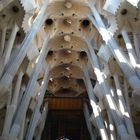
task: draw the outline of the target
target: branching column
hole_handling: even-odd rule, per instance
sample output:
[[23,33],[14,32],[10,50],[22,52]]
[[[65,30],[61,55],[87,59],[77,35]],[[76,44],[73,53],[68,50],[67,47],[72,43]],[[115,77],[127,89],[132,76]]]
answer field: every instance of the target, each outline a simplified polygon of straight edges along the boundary
[[14,115],[16,110],[19,97],[20,90],[21,86],[22,76],[23,78],[23,73],[24,72],[20,71],[17,78],[15,89],[13,95],[12,102],[9,106],[8,104],[7,111],[5,121],[3,131],[3,136],[5,136],[9,134],[10,129]]
[[[5,66],[9,60],[11,53],[13,47],[17,32],[18,32],[19,28],[16,23],[14,23],[13,28],[11,33],[10,38],[8,41],[6,48],[3,50],[2,49],[3,53],[2,56],[0,57],[2,57],[0,61],[0,78],[2,74],[5,67]],[[4,37],[2,38],[4,39]],[[4,40],[2,41],[4,42]]]
[[105,41],[112,52],[118,63],[122,70],[124,74],[128,80],[133,89],[135,90],[137,94],[140,94],[140,79],[138,78],[136,73],[132,66],[121,52],[118,45],[116,41],[113,37],[107,30],[100,16],[93,3],[91,2],[90,1],[89,5],[91,9],[94,16],[94,19],[91,15],[90,18],[91,20],[95,26],[97,28],[103,39]]
[[105,128],[103,120],[100,113],[98,109],[99,109],[97,104],[96,101],[95,93],[93,92],[93,88],[88,74],[88,70],[86,68],[84,71],[85,77],[84,79],[87,91],[91,106],[93,111],[93,116],[94,114],[95,121],[99,130],[101,136],[103,140],[109,140],[106,130],[106,128]]
[[91,45],[90,41],[87,41],[88,46],[90,54],[89,56],[89,60],[90,60],[95,73],[98,81],[100,85],[101,91],[102,94],[105,99],[106,104],[108,105],[108,109],[109,109],[114,122],[115,122],[116,127],[120,137],[123,139],[125,139],[126,138],[128,134],[124,124],[119,114],[119,112],[115,103],[115,102],[112,97],[111,94],[109,86],[106,81],[106,79],[105,79],[103,74],[100,69],[99,62],[98,64],[98,59],[96,55],[92,46]]
[[48,72],[49,74],[49,65],[47,65],[46,70],[44,77],[44,78],[41,85],[42,85],[41,88],[39,95],[39,97],[37,101],[37,104],[35,106],[31,119],[29,126],[27,131],[26,140],[31,140],[33,137],[35,129],[40,118],[41,117],[40,108],[42,104],[43,100],[47,87],[47,86],[49,79]]
[[15,126],[15,128],[19,128],[17,135],[18,135],[20,128],[21,124],[24,114],[26,114],[27,108],[28,110],[29,103],[33,94],[35,86],[37,79],[42,67],[41,68],[42,63],[46,62],[45,61],[45,58],[47,53],[49,49],[47,46],[48,42],[48,38],[46,39],[45,40],[43,44],[42,51],[41,49],[40,53],[39,57],[38,57],[32,73],[26,89],[22,99],[21,102],[20,106],[17,109],[17,113],[15,117],[14,124],[13,122],[13,127],[11,128],[11,132],[9,133],[13,133],[12,130],[13,132]]
[[124,28],[122,31],[122,35],[124,39],[124,43],[125,42],[129,57],[131,63],[133,67],[137,73],[140,79],[140,66],[139,68],[137,64],[138,60],[137,57],[131,42],[127,33]]
[[135,136],[135,133],[132,121],[130,115],[126,106],[126,105],[123,95],[121,88],[120,82],[119,81],[119,77],[116,75],[114,75],[114,79],[116,88],[116,92],[117,92],[119,102],[119,106],[121,113],[122,114],[125,121],[125,123],[127,127],[128,133],[131,135]]
[[26,35],[24,40],[23,41],[19,50],[13,59],[13,60],[9,65],[8,67],[7,65],[7,69],[3,75],[0,81],[0,89],[1,95],[4,94],[5,90],[7,90],[7,89],[11,83],[14,77],[17,72],[18,69],[26,55],[29,48],[30,43],[31,43],[35,36],[38,31],[43,23],[44,14],[45,14],[47,6],[48,6],[48,2],[44,2],[43,6],[39,13],[38,14],[38,15],[33,23],[32,27],[31,28],[27,34]]

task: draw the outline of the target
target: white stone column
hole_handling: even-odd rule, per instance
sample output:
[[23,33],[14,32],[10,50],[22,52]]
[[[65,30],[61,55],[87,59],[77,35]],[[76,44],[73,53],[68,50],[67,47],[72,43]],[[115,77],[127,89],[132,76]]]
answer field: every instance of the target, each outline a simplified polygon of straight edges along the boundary
[[4,136],[8,136],[9,135],[9,131],[10,129],[12,116],[14,115],[14,112],[13,112],[15,108],[13,105],[8,105],[7,107],[6,114],[5,118],[3,131],[2,134]]
[[21,128],[19,136],[19,140],[23,140],[24,136],[24,131],[26,131],[25,128],[25,124],[26,116],[24,116],[24,119],[23,117]]
[[115,88],[112,84],[112,87],[110,84],[109,88],[110,86],[110,92],[113,99],[117,107],[118,108],[119,108],[119,104],[118,97],[116,93]]
[[91,9],[94,16],[94,19],[91,15],[89,18],[90,18],[92,22],[98,30],[101,35],[103,39],[107,44],[119,65],[125,76],[128,80],[131,86],[136,92],[138,94],[140,94],[140,79],[138,78],[136,73],[132,66],[124,56],[120,50],[118,45],[116,41],[113,37],[107,30],[101,18],[94,5],[95,4],[90,3],[89,5]]
[[131,63],[133,67],[137,73],[140,79],[140,65],[139,68],[137,63],[138,61],[135,50],[134,49],[128,35],[126,31],[125,30],[124,28],[121,32],[123,37],[124,41],[125,42],[129,57]]
[[130,115],[126,106],[122,91],[121,86],[119,81],[119,77],[116,75],[112,76],[114,77],[114,80],[116,88],[116,92],[118,96],[119,104],[119,109],[124,119],[125,123],[125,124],[127,127],[128,133],[133,136],[135,136],[135,133],[134,128]]
[[33,137],[37,124],[41,116],[40,109],[41,106],[43,102],[44,97],[47,87],[47,86],[49,79],[49,75],[48,77],[49,71],[49,65],[47,65],[45,71],[46,69],[45,73],[41,86],[41,87],[39,95],[37,102],[37,104],[35,106],[33,113],[31,117],[31,119],[27,132],[26,136],[26,140],[31,140]]
[[31,43],[39,29],[40,29],[40,27],[43,23],[43,18],[47,16],[45,15],[44,17],[44,15],[46,11],[47,5],[48,7],[48,2],[44,2],[44,3],[41,9],[33,23],[32,27],[31,28],[27,34],[26,34],[25,38],[21,44],[21,46],[19,50],[13,59],[13,62],[10,63],[8,67],[7,65],[7,69],[4,73],[0,81],[0,90],[1,94],[5,92],[9,86],[12,81],[14,77],[17,72],[18,69],[26,55],[29,48],[30,43]]
[[23,73],[21,69],[18,74],[17,81],[16,79],[16,84],[13,95],[12,102],[13,105],[17,106],[20,92],[22,79],[24,73]]
[[113,119],[113,120],[115,123],[119,136],[123,139],[125,139],[125,138],[128,134],[124,124],[122,120],[114,100],[113,99],[111,95],[110,88],[102,72],[101,71],[99,64],[98,58],[97,57],[92,46],[91,45],[90,41],[87,41],[87,43],[89,50],[90,56],[88,53],[89,57],[88,57],[91,62],[93,68],[95,73],[100,86],[101,90],[102,93],[109,110],[110,110],[111,115]]
[[[24,114],[26,114],[27,108],[28,110],[29,103],[33,94],[36,82],[39,74],[42,68],[43,67],[41,67],[44,62],[45,62],[45,58],[47,53],[49,49],[47,46],[48,42],[48,38],[46,38],[43,44],[42,49],[40,52],[40,54],[37,59],[32,73],[30,77],[30,79],[27,86],[24,94],[22,98],[21,103],[17,109],[17,114],[16,114],[13,127],[16,126],[17,128],[17,125],[20,129],[21,124]],[[18,133],[15,135],[18,135],[19,131]],[[10,129],[12,130],[15,128]]]
[[5,50],[4,51],[4,56],[5,60],[4,67],[6,65],[10,57],[11,53],[14,43],[15,39],[16,39],[16,35],[19,29],[18,25],[15,23],[13,25],[11,34],[9,39]]
[[130,60],[131,64],[132,62],[133,67],[135,67],[137,58],[136,59],[136,55],[130,40],[127,33],[125,29],[124,28],[121,32],[122,35],[125,43],[126,45],[126,49],[127,49]]
[[96,140],[96,138],[93,133],[92,128],[92,126],[89,119],[90,117],[89,110],[88,112],[88,107],[86,103],[84,103],[83,108],[85,118],[87,126],[91,139],[92,140]]
[[108,112],[107,110],[108,119],[109,125],[109,129],[110,133],[109,131],[110,139],[111,140],[117,140],[116,135],[114,123],[112,117],[109,110]]
[[41,121],[38,127],[39,127],[38,133],[35,139],[36,140],[41,140],[41,136],[44,128],[46,119],[48,114],[48,103],[45,103],[45,106],[43,112],[42,111]]
[[13,85],[11,84],[9,88],[9,92],[7,94],[7,103],[6,101],[7,106],[11,104],[12,94]]
[[29,125],[30,121],[30,120],[27,116],[25,120],[24,131],[24,137],[25,139],[25,135]]
[[94,117],[93,120],[95,117],[95,121],[99,130],[101,136],[103,140],[109,140],[106,130],[106,128],[105,128],[103,120],[100,113],[98,109],[99,109],[97,104],[96,103],[95,93],[93,92],[93,88],[89,77],[87,69],[86,69],[82,72],[84,72],[84,76],[85,76],[84,80],[88,95],[89,99],[93,112]]
[[128,109],[130,115],[130,106],[129,102],[128,89],[128,84],[125,78],[124,79],[124,95],[127,109]]
[[19,92],[21,84],[23,73],[24,72],[20,71],[17,78],[15,89],[13,94],[12,103],[7,106],[7,110],[5,119],[3,131],[2,135],[4,136],[9,135],[10,128],[12,123],[13,117],[15,113],[17,106],[18,99],[19,95]]
[[25,85],[21,85],[21,90],[20,88],[19,94],[17,106],[19,106],[20,105],[23,94],[25,92],[26,86]]
[[133,33],[134,46],[137,58],[138,58],[138,62],[140,63],[140,47],[139,49],[140,45],[139,47],[138,37],[137,33]]
[[41,114],[39,110],[38,106],[35,106],[36,109],[34,109],[33,115],[32,115],[29,126],[27,130],[27,134],[25,138],[25,140],[32,140],[35,130],[37,126],[37,124],[41,116]]
[[13,47],[17,32],[18,32],[19,28],[16,23],[14,23],[11,34],[6,47],[5,46],[5,50],[3,50],[3,54],[1,59],[0,62],[0,77],[1,77],[6,64],[7,64],[8,61],[10,57],[11,53]]

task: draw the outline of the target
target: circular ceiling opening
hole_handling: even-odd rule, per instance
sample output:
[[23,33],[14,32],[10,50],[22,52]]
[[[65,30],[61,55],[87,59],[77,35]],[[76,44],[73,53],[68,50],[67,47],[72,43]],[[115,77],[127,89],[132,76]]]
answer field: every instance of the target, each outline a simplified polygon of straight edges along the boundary
[[53,55],[53,51],[51,49],[48,53],[48,56],[52,56]]
[[87,57],[87,53],[85,51],[81,51],[80,54],[80,58],[84,58]]
[[127,9],[122,9],[121,13],[122,15],[126,15],[127,13]]
[[19,8],[17,6],[13,6],[12,9],[12,11],[16,13],[19,12]]
[[45,22],[45,24],[50,26],[51,25],[53,24],[53,20],[51,19],[47,19]]
[[89,26],[90,25],[90,21],[87,19],[86,19],[82,21],[82,26],[85,28]]

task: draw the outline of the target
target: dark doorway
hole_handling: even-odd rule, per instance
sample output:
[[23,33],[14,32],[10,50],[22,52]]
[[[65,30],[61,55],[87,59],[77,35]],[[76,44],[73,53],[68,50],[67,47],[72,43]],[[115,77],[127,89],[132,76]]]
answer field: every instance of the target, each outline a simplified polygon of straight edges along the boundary
[[63,137],[68,138],[70,140],[90,140],[89,134],[87,129],[84,117],[82,111],[63,111],[65,110],[60,111],[56,110],[58,111],[49,111],[49,113],[46,122],[44,131],[42,136],[42,140],[58,140],[62,138]]

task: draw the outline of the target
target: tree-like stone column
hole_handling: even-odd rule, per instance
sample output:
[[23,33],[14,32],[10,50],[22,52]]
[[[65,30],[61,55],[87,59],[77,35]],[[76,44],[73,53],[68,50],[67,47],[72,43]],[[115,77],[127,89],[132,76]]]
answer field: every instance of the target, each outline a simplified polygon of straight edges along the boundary
[[125,138],[128,134],[125,126],[122,119],[121,120],[121,116],[119,114],[119,110],[117,108],[116,104],[111,95],[110,89],[108,84],[100,68],[98,59],[92,46],[91,45],[90,40],[87,40],[87,44],[89,49],[89,54],[88,54],[89,56],[88,57],[91,62],[93,68],[95,73],[101,89],[101,92],[104,98],[108,108],[110,112],[116,127],[119,135],[121,139],[125,139]]
[[108,121],[109,125],[108,123],[109,127],[108,125],[109,129],[110,140],[117,140],[115,128],[114,122],[111,115],[110,111],[107,111],[108,119]]
[[112,76],[114,77],[114,80],[116,88],[116,92],[118,96],[119,104],[120,111],[124,119],[125,123],[127,127],[128,133],[131,135],[135,136],[134,126],[133,125],[130,115],[126,106],[126,105],[123,95],[121,88],[120,82],[119,81],[119,77],[116,75]]
[[18,108],[17,109],[17,113],[15,117],[15,119],[13,123],[13,125],[11,129],[10,133],[14,133],[11,131],[15,130],[14,127],[17,128],[19,128],[19,130],[17,130],[17,134],[14,135],[16,136],[18,135],[20,130],[21,124],[23,117],[26,113],[29,105],[29,103],[33,94],[36,82],[39,74],[42,68],[41,66],[43,65],[41,64],[45,62],[45,58],[48,52],[49,48],[47,47],[48,41],[50,39],[46,38],[43,44],[42,49],[40,52],[40,54],[37,59],[32,73],[26,89],[20,104]]
[[4,126],[2,135],[4,136],[8,136],[9,134],[10,129],[14,115],[15,115],[15,112],[17,108],[18,98],[19,100],[18,96],[19,97],[20,90],[22,78],[23,77],[23,73],[24,72],[20,71],[17,78],[15,89],[13,95],[13,96],[11,104],[10,103],[7,107],[7,113],[6,114]]
[[19,28],[16,23],[14,23],[10,37],[8,41],[7,45],[3,51],[3,55],[1,56],[0,65],[0,78],[2,74],[5,67],[5,66],[9,60],[10,58],[11,52],[13,47],[17,32],[18,32]]
[[26,35],[25,38],[21,44],[21,46],[19,50],[18,50],[14,56],[13,61],[8,65],[6,70],[3,75],[0,81],[0,87],[1,97],[3,93],[4,94],[6,90],[8,90],[9,87],[14,77],[17,72],[18,69],[26,55],[29,48],[30,43],[31,43],[35,36],[38,31],[43,23],[43,18],[47,16],[45,15],[44,17],[44,15],[46,11],[47,5],[48,7],[48,2],[44,2],[44,3],[35,20],[34,21],[32,26],[29,31]]
[[[93,112],[93,116],[90,117],[93,117],[94,116],[93,120],[95,117],[95,121],[99,130],[101,136],[103,140],[109,140],[106,130],[103,120],[103,118],[102,118],[100,113],[98,109],[99,109],[97,104],[96,101],[95,93],[93,92],[93,88],[89,77],[88,70],[85,68],[83,72],[84,72],[84,77],[85,75],[84,80],[87,91],[89,99]],[[93,123],[94,125],[94,122]]]
[[31,140],[33,137],[35,130],[37,126],[37,124],[41,116],[40,110],[41,104],[42,106],[44,96],[46,91],[48,82],[49,80],[49,75],[48,77],[49,71],[49,65],[47,65],[45,70],[45,74],[42,82],[40,91],[38,99],[34,109],[33,114],[32,114],[30,123],[28,129],[27,128],[26,140]]
[[140,94],[140,80],[137,75],[135,71],[132,66],[125,57],[120,50],[118,45],[116,41],[113,36],[109,33],[104,24],[100,16],[93,3],[91,2],[90,1],[89,5],[91,9],[93,16],[94,14],[94,18],[91,16],[89,17],[94,25],[97,29],[101,35],[103,39],[106,43],[107,45],[110,49],[115,58],[119,65],[125,76],[128,80],[131,86],[136,92],[136,94]]
[[125,42],[129,57],[131,63],[134,69],[137,73],[140,79],[140,66],[138,66],[137,62],[138,64],[138,60],[134,49],[128,35],[125,29],[124,29],[121,31],[124,41]]

